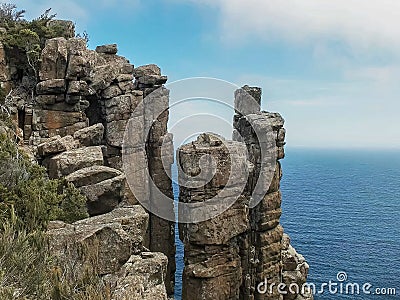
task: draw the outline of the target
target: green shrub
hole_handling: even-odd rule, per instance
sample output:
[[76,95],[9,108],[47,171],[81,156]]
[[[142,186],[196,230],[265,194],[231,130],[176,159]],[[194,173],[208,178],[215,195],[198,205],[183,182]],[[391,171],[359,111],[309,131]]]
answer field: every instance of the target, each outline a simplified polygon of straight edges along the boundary
[[88,217],[86,209],[86,199],[73,185],[68,183],[64,180],[49,180],[47,176],[44,168],[31,161],[26,155],[19,150],[17,145],[7,137],[0,135],[0,219],[5,220],[10,218],[11,211],[14,209],[21,226],[29,231],[40,229],[44,229],[49,221],[54,220],[61,220],[70,223]]
[[51,286],[47,273],[51,261],[45,250],[45,241],[44,234],[40,232],[36,232],[28,233],[24,230],[17,230],[13,221],[7,221],[0,229],[0,299],[8,300],[9,299],[46,299],[42,297]]
[[0,7],[0,26],[6,29],[6,33],[0,34],[0,40],[3,44],[7,53],[16,52],[21,62],[17,67],[22,70],[28,70],[33,71],[36,75],[41,52],[47,39],[64,36],[64,31],[62,27],[58,26],[47,26],[48,22],[54,18],[56,14],[51,14],[51,9],[46,10],[42,15],[37,18],[30,21],[24,19],[25,10],[18,11],[15,5],[11,4],[2,4]]
[[16,217],[4,223],[0,229],[0,299],[5,300],[13,300],[17,299],[30,300],[106,300],[110,299],[110,294],[109,289],[105,286],[95,270],[89,264],[83,273],[76,273],[75,266],[69,265],[64,261],[58,261],[48,253],[45,236],[43,232],[39,231],[28,233],[24,230],[18,229],[15,223]]
[[[110,294],[95,270],[89,265],[83,274],[77,274],[74,266],[68,265],[67,261],[59,261],[54,257],[50,256],[45,232],[47,223],[52,220],[60,220],[70,223],[88,217],[86,209],[86,198],[72,185],[63,180],[49,180],[44,169],[30,160],[9,137],[0,134],[0,221],[2,225],[0,229],[0,299],[49,300],[94,300],[109,299]],[[0,127],[6,125],[0,121]]]

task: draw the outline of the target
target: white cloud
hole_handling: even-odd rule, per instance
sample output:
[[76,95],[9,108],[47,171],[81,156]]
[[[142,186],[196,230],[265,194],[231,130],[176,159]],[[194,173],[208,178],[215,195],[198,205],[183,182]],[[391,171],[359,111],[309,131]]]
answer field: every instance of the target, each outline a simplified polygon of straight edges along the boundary
[[245,36],[254,36],[267,40],[282,38],[288,41],[298,43],[317,42],[321,40],[342,41],[352,48],[357,51],[373,46],[387,48],[395,47],[400,48],[400,1],[396,0],[261,0],[196,0],[196,3],[215,5],[219,8],[221,16],[221,27],[223,31],[223,36],[231,41],[239,41]]

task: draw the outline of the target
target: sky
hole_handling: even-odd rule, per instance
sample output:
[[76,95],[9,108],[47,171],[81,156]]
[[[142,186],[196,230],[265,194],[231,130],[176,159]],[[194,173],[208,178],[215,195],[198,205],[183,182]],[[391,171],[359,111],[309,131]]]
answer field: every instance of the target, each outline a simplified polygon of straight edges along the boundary
[[[288,147],[331,148],[389,148],[400,149],[400,100],[400,1],[394,0],[190,0],[67,0],[60,1],[40,0],[16,0],[18,7],[27,10],[26,18],[36,17],[47,8],[51,8],[58,18],[75,20],[78,33],[86,30],[90,36],[89,47],[94,49],[97,45],[115,43],[119,45],[119,54],[125,56],[136,66],[152,63],[156,63],[169,78],[169,82],[195,77],[207,77],[216,78],[241,86],[245,84],[263,87],[263,110],[281,113],[286,121]],[[192,115],[200,112],[218,114],[222,108],[208,104],[202,108],[192,105],[181,108],[179,116]],[[211,122],[205,122],[194,117],[193,122],[186,122],[184,127],[192,126],[194,131],[224,128]]]

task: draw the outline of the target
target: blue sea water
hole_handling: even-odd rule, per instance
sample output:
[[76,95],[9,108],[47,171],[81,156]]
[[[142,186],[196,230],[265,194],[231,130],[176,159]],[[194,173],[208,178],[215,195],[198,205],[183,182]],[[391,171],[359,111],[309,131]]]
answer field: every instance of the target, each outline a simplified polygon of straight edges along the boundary
[[[400,151],[326,150],[287,149],[286,157],[282,162],[284,174],[281,187],[283,198],[283,214],[281,220],[286,232],[291,236],[292,244],[307,260],[310,266],[309,279],[320,290],[321,284],[331,282],[338,283],[337,274],[344,271],[348,279],[343,282],[344,290],[347,283],[357,284],[361,287],[360,295],[331,294],[326,287],[324,293],[315,295],[315,300],[358,299],[362,300],[377,299],[400,299]],[[177,282],[175,299],[181,299],[181,282],[180,273],[183,267],[183,248],[177,236]],[[362,293],[362,286],[367,282],[373,286],[369,289],[373,294],[376,288],[396,288],[396,296],[366,294]],[[175,186],[176,194],[179,189]]]

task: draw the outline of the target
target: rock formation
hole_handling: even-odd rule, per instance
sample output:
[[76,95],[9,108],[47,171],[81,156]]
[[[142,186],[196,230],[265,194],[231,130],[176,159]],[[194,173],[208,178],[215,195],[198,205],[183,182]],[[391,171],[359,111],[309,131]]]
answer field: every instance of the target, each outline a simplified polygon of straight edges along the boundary
[[[94,264],[103,280],[110,288],[113,300],[136,299],[159,300],[173,294],[175,271],[175,237],[174,222],[163,219],[143,209],[128,186],[122,163],[122,148],[126,126],[130,120],[137,120],[131,133],[139,137],[147,134],[146,127],[150,127],[145,146],[134,149],[144,154],[150,176],[155,185],[145,187],[150,201],[157,196],[155,188],[172,199],[171,166],[173,159],[173,137],[167,131],[169,98],[169,91],[163,87],[167,80],[157,65],[134,66],[125,58],[117,55],[118,49],[116,44],[98,46],[95,51],[87,49],[85,39],[75,38],[73,22],[54,20],[47,26],[64,26],[67,37],[48,39],[42,52],[36,81],[31,89],[27,89],[33,79],[21,71],[16,57],[8,57],[0,42],[0,85],[11,97],[11,102],[7,103],[13,118],[20,129],[20,140],[34,152],[38,163],[47,168],[49,178],[63,178],[76,186],[87,199],[87,207],[90,218],[71,224],[52,222],[49,226],[50,249],[57,257],[74,265],[77,271],[83,271],[88,264]],[[215,178],[200,188],[180,188],[181,203],[202,203],[224,191],[225,195],[216,205],[217,209],[226,200],[235,199],[222,214],[209,220],[193,224],[180,224],[180,236],[185,245],[185,268],[183,278],[183,299],[283,299],[279,294],[263,295],[257,292],[257,284],[266,279],[270,282],[288,284],[295,282],[301,284],[306,281],[308,266],[303,257],[295,251],[279,222],[281,211],[280,181],[282,172],[279,160],[284,157],[285,132],[283,118],[279,115],[260,111],[261,89],[245,87],[236,92],[236,107],[234,141],[227,141],[213,134],[203,134],[193,143],[179,148],[179,163],[185,173],[195,177],[198,173],[198,160],[204,155],[215,157],[217,162]],[[278,151],[262,156],[261,145],[254,128],[273,136]],[[255,183],[266,173],[271,172],[270,157],[276,158],[273,180],[266,189],[267,193],[260,193]],[[240,174],[244,170],[249,172],[248,181],[244,189],[238,192],[238,185],[243,179]],[[253,194],[263,197],[255,208],[250,208]],[[286,300],[310,299],[297,294],[282,297]],[[249,93],[257,102],[245,102]],[[172,204],[166,208],[173,214],[174,208]],[[144,97],[150,97],[150,101],[144,103]]]
[[[283,118],[279,114],[260,111],[261,89],[246,86],[236,92],[235,97],[236,114],[234,118],[234,141],[224,141],[221,137],[211,134],[205,134],[199,137],[197,141],[183,146],[178,151],[179,162],[183,173],[196,177],[199,173],[199,158],[206,154],[214,158],[217,163],[212,180],[205,182],[204,186],[192,188],[181,187],[180,202],[189,203],[203,202],[214,197],[220,192],[237,188],[235,179],[232,186],[227,186],[227,178],[239,176],[232,166],[242,169],[249,168],[248,182],[243,191],[239,193],[235,202],[222,215],[200,223],[181,225],[181,239],[185,245],[185,267],[183,277],[183,299],[304,299],[313,298],[308,294],[288,294],[284,296],[275,288],[272,293],[260,293],[258,288],[261,283],[275,284],[276,286],[283,282],[289,287],[294,282],[301,288],[307,277],[308,266],[303,257],[297,253],[291,245],[288,236],[284,234],[279,221],[282,212],[281,203],[280,180],[283,174],[279,160],[284,158],[285,131]],[[247,149],[249,163],[238,166],[239,160],[232,159],[231,153],[244,155],[243,148]],[[272,141],[276,144],[275,153],[271,153],[269,148],[263,155],[261,147],[267,147],[268,135],[272,136]],[[254,208],[250,207],[251,201],[258,196],[261,200]],[[266,177],[269,171],[274,176],[271,183]],[[217,201],[223,202],[226,197],[219,197]],[[202,171],[208,173],[207,163]],[[271,164],[271,157],[277,160]],[[275,169],[271,170],[272,165]]]
[[[75,185],[87,199],[87,207],[91,218],[71,225],[56,223],[50,224],[49,234],[52,242],[52,248],[60,257],[74,261],[78,265],[84,265],[86,258],[79,255],[82,247],[87,247],[97,243],[98,269],[105,281],[111,283],[114,299],[166,299],[167,294],[173,294],[175,267],[174,223],[163,220],[143,210],[128,187],[122,167],[122,145],[126,126],[137,106],[147,95],[163,86],[167,79],[156,64],[136,68],[126,59],[117,55],[117,45],[101,45],[94,50],[88,50],[85,39],[75,38],[73,22],[56,20],[47,26],[65,26],[69,38],[60,37],[47,40],[42,51],[36,86],[29,97],[20,93],[22,82],[27,81],[27,77],[16,80],[13,74],[18,72],[14,58],[8,57],[0,44],[0,55],[1,87],[12,94],[11,112],[16,124],[22,129],[21,139],[35,152],[38,162],[47,168],[50,178],[64,178]],[[173,142],[167,131],[168,113],[168,90],[163,89],[164,94],[154,98],[154,105],[165,108],[165,112],[154,122],[146,149],[150,172],[164,193],[172,195],[172,183],[163,167],[159,162],[160,142],[167,137]],[[145,107],[138,117],[153,122],[153,107]]]

